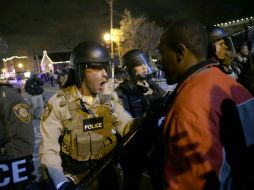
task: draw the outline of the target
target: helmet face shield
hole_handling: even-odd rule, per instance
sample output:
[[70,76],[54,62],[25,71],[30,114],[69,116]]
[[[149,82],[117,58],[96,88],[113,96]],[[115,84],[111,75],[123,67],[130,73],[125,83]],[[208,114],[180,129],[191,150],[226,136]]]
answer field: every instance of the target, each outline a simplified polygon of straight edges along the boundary
[[236,53],[233,42],[232,41],[231,37],[227,36],[229,37],[226,37],[224,38],[225,42],[226,46],[227,44],[228,50],[233,58],[234,57],[236,56]]
[[89,68],[97,70],[105,69],[108,73],[111,67],[111,63],[109,62],[106,63],[102,62],[93,62],[95,63],[90,62],[92,63],[87,63],[87,64],[85,63],[81,64],[80,63],[81,67],[80,69],[84,69]]
[[158,69],[155,63],[152,59],[152,58],[147,55],[144,55],[144,59],[143,57],[144,61],[145,66],[146,64],[147,70],[147,74],[149,75],[154,73],[158,71]]
[[135,49],[128,51],[122,58],[123,65],[123,69],[128,71],[128,72],[131,77],[135,77],[133,72],[133,68],[137,66],[145,65],[145,66],[147,70],[146,75],[150,75],[158,71],[158,69],[156,65],[153,60],[152,60],[150,56],[149,56],[145,53],[142,51],[138,49]]

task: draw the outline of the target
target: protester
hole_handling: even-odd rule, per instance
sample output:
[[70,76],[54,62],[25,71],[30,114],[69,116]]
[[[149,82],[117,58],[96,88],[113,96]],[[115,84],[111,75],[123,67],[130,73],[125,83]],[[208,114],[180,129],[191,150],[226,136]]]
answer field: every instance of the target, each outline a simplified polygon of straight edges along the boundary
[[[122,101],[124,107],[132,116],[136,118],[140,118],[151,109],[153,103],[157,101],[162,98],[165,92],[158,84],[151,80],[151,75],[156,73],[157,69],[155,65],[152,61],[147,54],[145,54],[142,50],[136,49],[132,49],[123,55],[122,60],[123,65],[123,69],[127,71],[129,76],[129,80],[126,80],[120,83],[115,90]],[[134,138],[124,149],[121,156],[120,161],[123,172],[124,179],[123,182],[123,190],[134,190],[139,188],[141,179],[142,179],[142,174],[145,170],[146,165],[147,161],[147,157],[148,151],[152,148],[151,144],[154,140],[150,137],[153,136],[156,138],[155,134],[150,134],[154,131],[149,130],[148,126],[139,126],[142,127],[147,127],[148,129]]]
[[31,100],[33,115],[34,118],[36,119],[40,118],[42,112],[44,107],[43,94],[44,90],[42,87],[44,83],[40,78],[38,78],[37,74],[33,73],[32,73],[29,79],[26,81],[25,86],[25,90],[30,96],[31,94]]
[[[123,108],[115,97],[109,94],[104,94],[105,86],[108,80],[107,72],[109,68],[111,60],[107,50],[102,44],[92,41],[85,41],[77,45],[72,52],[71,57],[68,78],[64,86],[54,95],[49,100],[41,121],[40,127],[42,138],[39,150],[40,159],[42,166],[46,168],[53,183],[55,188],[60,190],[73,189],[78,189],[79,182],[96,166],[103,161],[106,155],[113,150],[120,138],[129,132],[133,119]],[[117,178],[113,165],[109,164],[98,177],[97,183],[93,183],[95,189],[119,189]]]
[[212,60],[207,61],[207,57],[208,37],[203,25],[196,21],[190,20],[179,20],[172,23],[162,35],[158,46],[162,59],[161,63],[169,85],[178,82],[178,86],[172,94],[171,100],[168,103],[168,112],[163,125],[164,149],[164,189],[171,190],[236,189],[253,189],[253,184],[253,146],[254,141],[253,126],[254,109],[253,111],[254,100],[248,90],[247,90],[233,79],[227,76],[218,68],[219,63]]

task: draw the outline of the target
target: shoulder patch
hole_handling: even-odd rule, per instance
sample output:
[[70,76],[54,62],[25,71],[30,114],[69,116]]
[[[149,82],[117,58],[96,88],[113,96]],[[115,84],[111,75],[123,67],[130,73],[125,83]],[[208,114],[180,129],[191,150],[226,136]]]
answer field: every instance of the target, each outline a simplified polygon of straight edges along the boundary
[[31,121],[32,116],[30,112],[30,110],[27,104],[24,104],[20,103],[22,104],[18,104],[14,106],[13,105],[13,109],[15,114],[18,118],[18,119],[27,124],[28,123]]
[[123,101],[121,98],[118,98],[118,103],[122,106],[124,106]]
[[47,105],[44,110],[42,118],[43,122],[44,121],[47,119],[51,112],[53,107],[51,103],[47,103]]

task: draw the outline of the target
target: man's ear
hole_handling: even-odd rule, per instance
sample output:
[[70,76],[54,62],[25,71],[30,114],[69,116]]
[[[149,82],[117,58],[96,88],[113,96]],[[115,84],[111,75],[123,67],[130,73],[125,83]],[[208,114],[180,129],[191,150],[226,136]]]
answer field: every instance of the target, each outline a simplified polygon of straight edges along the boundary
[[183,44],[181,43],[177,45],[175,49],[176,55],[177,63],[181,63],[182,59],[183,59],[186,52],[186,46]]

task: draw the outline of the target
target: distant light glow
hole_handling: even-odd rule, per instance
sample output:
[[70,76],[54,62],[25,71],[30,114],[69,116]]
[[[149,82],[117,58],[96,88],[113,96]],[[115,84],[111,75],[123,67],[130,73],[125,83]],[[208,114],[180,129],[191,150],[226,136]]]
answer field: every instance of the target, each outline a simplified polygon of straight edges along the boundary
[[20,62],[18,65],[19,68],[22,68],[23,66],[22,62],[21,64]]
[[235,20],[219,24],[214,25],[216,26],[220,26],[224,27],[222,26],[227,27],[234,26],[235,25],[247,23],[253,19],[252,15],[251,17],[247,18],[245,18],[237,19],[235,22]]
[[110,39],[110,34],[109,33],[105,33],[104,36],[104,40],[107,42],[109,42],[111,38]]
[[31,72],[24,72],[24,76],[27,78],[29,78],[31,74]]
[[27,56],[14,56],[7,58],[3,58],[3,61],[6,62],[16,58],[18,59],[19,58],[27,58]]
[[60,61],[56,62],[53,62],[53,64],[68,63],[70,63],[70,61]]

